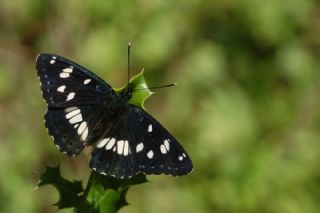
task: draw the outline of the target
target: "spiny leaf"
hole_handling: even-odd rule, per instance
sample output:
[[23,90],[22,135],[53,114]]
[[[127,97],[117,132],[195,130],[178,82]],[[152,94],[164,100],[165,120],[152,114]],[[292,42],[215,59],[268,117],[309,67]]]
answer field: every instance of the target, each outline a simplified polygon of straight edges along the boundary
[[59,165],[55,167],[47,167],[45,171],[40,177],[38,184],[38,186],[41,186],[50,184],[54,186],[58,190],[59,194],[60,195],[59,200],[55,205],[57,205],[59,209],[72,207],[77,206],[80,202],[81,198],[81,194],[83,193],[82,181],[74,181],[72,182],[63,178],[60,173],[60,169]]
[[87,199],[87,203],[89,203],[94,209],[99,211],[100,213],[104,213],[117,212],[117,210],[123,206],[118,207],[120,206],[116,205],[119,203],[120,199],[120,194],[116,191],[112,189],[105,189],[100,183],[96,183],[91,186],[89,193],[88,191]]
[[[129,87],[133,89],[132,96],[132,97],[129,102],[129,103],[135,105],[139,107],[144,108],[144,103],[146,99],[150,97],[154,93],[149,90],[145,79],[144,76],[144,71],[143,69],[140,73],[132,77],[129,82]],[[128,85],[127,83],[124,87],[117,89],[116,90],[117,93],[119,93],[123,90],[128,87]]]

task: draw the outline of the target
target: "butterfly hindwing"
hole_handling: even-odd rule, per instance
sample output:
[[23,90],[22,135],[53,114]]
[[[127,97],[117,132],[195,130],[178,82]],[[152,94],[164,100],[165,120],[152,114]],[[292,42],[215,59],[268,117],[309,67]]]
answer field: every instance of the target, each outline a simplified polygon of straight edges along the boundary
[[92,154],[92,158],[89,166],[100,173],[119,178],[125,178],[130,177],[138,173],[151,174],[169,174],[175,176],[183,175],[189,173],[192,169],[192,163],[190,158],[182,147],[172,135],[153,118],[143,110],[130,104],[128,111],[124,113],[118,121],[114,123],[107,134],[100,138]]
[[92,143],[96,141],[97,137],[103,133],[108,127],[111,123],[108,116],[106,116],[105,109],[99,105],[84,105],[86,106],[66,107],[68,108],[56,109],[52,108],[47,111],[45,115],[45,124],[47,128],[49,133],[53,138],[54,142],[61,152],[70,155],[78,155],[86,145],[90,145]]
[[75,106],[77,105],[96,104],[101,102],[106,99],[111,99],[111,96],[115,94],[112,88],[100,78],[93,73],[81,66],[60,56],[49,54],[41,54],[37,56],[36,63],[36,68],[40,79],[43,98],[45,99],[49,107],[53,107],[58,108]]

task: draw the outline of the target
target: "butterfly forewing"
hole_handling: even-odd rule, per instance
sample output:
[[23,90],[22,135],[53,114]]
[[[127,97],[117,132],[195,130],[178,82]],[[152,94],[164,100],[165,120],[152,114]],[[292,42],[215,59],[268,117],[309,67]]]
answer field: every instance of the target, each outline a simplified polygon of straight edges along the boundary
[[114,94],[113,89],[97,76],[88,70],[79,65],[60,56],[48,54],[41,54],[37,56],[36,67],[40,80],[43,97],[46,101],[49,107],[61,108],[79,105],[94,104],[100,103],[106,99],[111,99]]
[[184,175],[188,173],[192,170],[192,163],[189,157],[185,151],[172,135],[153,118],[140,108],[131,105],[128,109],[111,128],[107,134],[100,138],[95,149],[92,154],[92,159],[89,166],[100,173],[119,178],[127,178],[139,173],[150,174],[168,174],[176,176]]
[[49,133],[53,138],[55,143],[59,150],[69,155],[78,155],[86,145],[90,145],[92,143],[96,141],[97,137],[103,133],[108,127],[111,123],[107,116],[100,116],[106,113],[104,108],[100,105],[86,105],[84,106],[79,106],[63,108],[52,108],[47,111],[45,115],[45,124],[47,128]]
[[77,155],[81,152],[85,145],[92,143],[96,137],[105,127],[100,125],[101,121],[101,114],[105,113],[104,104],[111,101],[112,97],[115,93],[110,86],[97,76],[88,70],[79,65],[60,56],[48,54],[41,54],[37,56],[36,67],[40,80],[43,97],[48,105],[48,109],[45,115],[45,124],[48,129],[49,134],[54,138],[54,142],[61,151],[69,155]]

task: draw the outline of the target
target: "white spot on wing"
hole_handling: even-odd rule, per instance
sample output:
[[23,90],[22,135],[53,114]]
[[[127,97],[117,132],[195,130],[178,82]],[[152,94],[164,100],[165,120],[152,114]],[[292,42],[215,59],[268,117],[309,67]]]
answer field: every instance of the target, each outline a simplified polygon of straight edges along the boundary
[[73,69],[74,68],[66,68],[62,70],[63,72],[68,73],[72,73]]
[[68,94],[66,101],[72,100],[74,98],[75,94],[76,93],[72,92]]
[[50,60],[50,64],[54,64],[55,62],[55,60]]
[[85,79],[83,83],[86,84],[90,83],[91,81],[91,79]]
[[82,115],[80,114],[78,114],[76,115],[69,120],[69,123],[72,124],[78,123],[82,121],[83,119],[82,120]]
[[153,130],[152,125],[151,123],[148,127],[148,132],[152,132],[152,128]]
[[123,155],[126,156],[129,154],[129,145],[127,140],[125,140],[124,143],[124,148]]
[[57,90],[58,92],[62,92],[63,93],[66,88],[66,87],[67,86],[63,85],[57,88]]
[[112,149],[116,141],[115,138],[111,138],[108,142],[105,148],[107,150],[108,150]]
[[117,143],[117,152],[120,156],[123,152],[124,146],[124,141],[123,140],[119,140]]
[[105,146],[110,139],[111,138],[104,138],[106,139],[101,139],[103,140],[99,141],[96,147],[99,148],[101,148]]
[[165,139],[167,140],[164,140],[164,145],[168,152],[170,149],[169,139]]
[[180,155],[178,158],[181,162],[183,160],[183,156]]
[[63,72],[59,74],[60,78],[67,78],[71,75],[69,73]]
[[83,132],[87,127],[87,122],[82,122],[79,127],[77,131],[78,135],[81,135]]
[[67,108],[66,108],[63,110],[67,113],[74,110],[78,109],[78,107],[69,107]]
[[81,109],[75,108],[76,109],[72,111],[68,113],[67,113],[65,117],[67,118],[65,119],[69,119],[74,116],[82,112],[79,110]]
[[84,141],[87,139],[88,133],[88,128],[86,128],[84,132],[83,132],[81,136],[81,140]]
[[182,154],[185,159],[186,155],[186,154],[184,153]]
[[54,56],[51,58],[55,60],[56,58],[56,56]]
[[143,143],[139,143],[138,145],[137,143],[136,150],[137,153],[143,150],[144,146]]
[[150,159],[152,159],[154,154],[152,150],[151,150],[147,153],[147,157]]
[[166,154],[167,152],[167,148],[166,150],[165,145],[161,144],[160,149],[160,150],[162,154]]

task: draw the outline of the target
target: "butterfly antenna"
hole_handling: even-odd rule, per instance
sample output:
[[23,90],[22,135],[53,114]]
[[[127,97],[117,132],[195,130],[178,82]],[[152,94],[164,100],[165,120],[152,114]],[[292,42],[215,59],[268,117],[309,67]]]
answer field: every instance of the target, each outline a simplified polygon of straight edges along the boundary
[[[135,91],[140,90],[153,89],[157,89],[169,87],[177,85],[177,83],[173,83],[169,84],[160,86],[145,88],[140,88],[135,90]],[[128,84],[129,86],[130,78],[130,57],[131,47],[131,43],[129,40],[128,45]]]
[[160,86],[151,87],[143,88],[136,89],[135,91],[141,90],[152,89],[158,89],[162,88],[171,87],[177,85],[177,83],[173,83],[169,84]]
[[130,77],[130,55],[131,43],[129,40],[128,45],[128,83],[129,85]]

